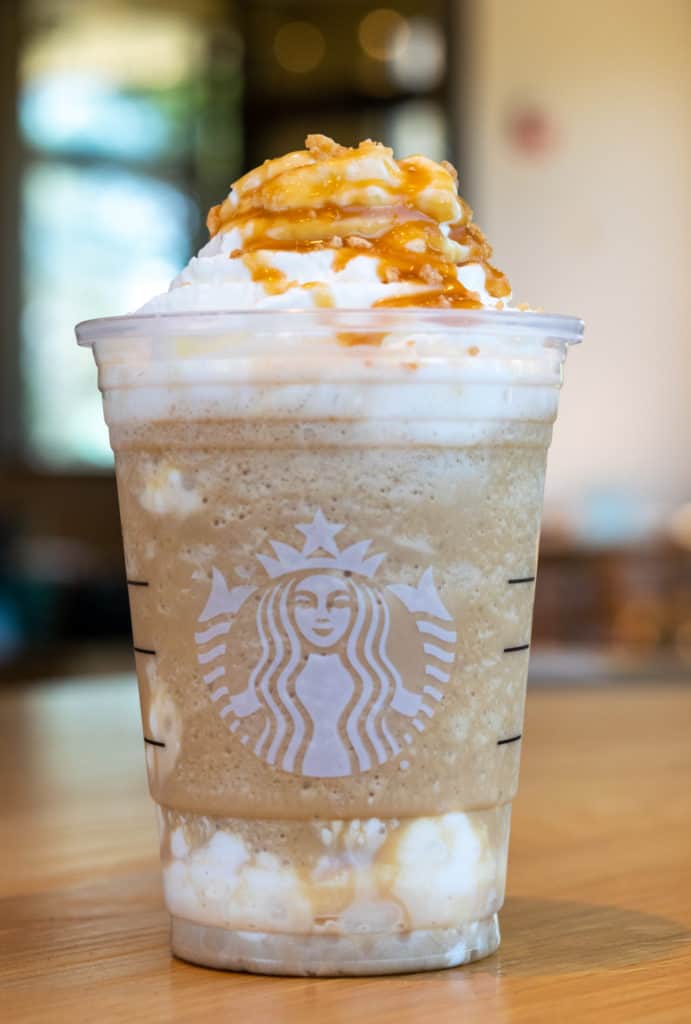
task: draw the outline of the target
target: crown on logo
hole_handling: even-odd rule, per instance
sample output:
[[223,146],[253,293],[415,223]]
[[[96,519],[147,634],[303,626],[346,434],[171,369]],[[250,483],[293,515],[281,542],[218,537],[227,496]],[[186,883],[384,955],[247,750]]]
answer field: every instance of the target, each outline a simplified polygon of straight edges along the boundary
[[274,578],[306,569],[336,569],[354,573],[371,578],[386,556],[382,554],[366,556],[372,541],[368,540],[355,543],[345,549],[339,549],[334,537],[344,528],[344,524],[330,523],[319,508],[311,523],[297,524],[297,528],[305,537],[305,542],[301,550],[278,541],[269,541],[277,557],[257,555],[258,559],[264,567],[269,577]]

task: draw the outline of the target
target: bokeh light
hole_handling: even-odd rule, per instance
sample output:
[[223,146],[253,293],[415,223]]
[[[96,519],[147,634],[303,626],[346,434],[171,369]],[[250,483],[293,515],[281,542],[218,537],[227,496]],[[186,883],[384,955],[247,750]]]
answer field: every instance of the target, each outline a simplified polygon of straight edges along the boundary
[[394,30],[391,43],[390,74],[397,85],[408,90],[419,92],[434,89],[439,83],[444,75],[446,63],[446,47],[439,23],[427,17],[412,18]]
[[287,71],[300,74],[307,73],[317,68],[324,58],[326,51],[326,45],[323,33],[314,24],[304,21],[292,21],[281,26],[274,37],[273,47],[275,56],[279,64]]
[[408,45],[410,33],[410,24],[399,12],[388,8],[379,8],[368,13],[361,21],[358,30],[358,39],[363,50],[370,58],[380,61],[390,61]]

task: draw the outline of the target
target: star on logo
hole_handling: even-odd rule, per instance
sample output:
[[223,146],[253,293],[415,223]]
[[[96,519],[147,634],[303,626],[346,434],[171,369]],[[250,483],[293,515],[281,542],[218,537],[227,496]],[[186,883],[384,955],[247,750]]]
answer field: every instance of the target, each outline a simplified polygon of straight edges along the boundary
[[312,523],[296,524],[296,527],[306,538],[302,551],[302,555],[308,555],[321,549],[333,555],[339,555],[339,549],[334,538],[344,527],[344,524],[330,523],[319,508],[315,514]]
[[257,558],[272,579],[291,573],[307,570],[323,569],[336,570],[371,578],[385,557],[384,553],[367,556],[372,540],[359,541],[341,550],[334,537],[344,528],[344,524],[330,523],[321,510],[317,510],[311,523],[297,524],[296,528],[304,535],[305,539],[302,551],[282,541],[269,540],[277,558],[258,553]]

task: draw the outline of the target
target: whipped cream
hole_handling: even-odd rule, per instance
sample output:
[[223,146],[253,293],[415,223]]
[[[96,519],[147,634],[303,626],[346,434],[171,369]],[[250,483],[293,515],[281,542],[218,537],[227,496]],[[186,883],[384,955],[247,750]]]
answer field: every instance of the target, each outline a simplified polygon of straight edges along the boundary
[[[451,928],[489,917],[501,907],[504,894],[509,831],[510,805],[476,811],[402,820],[372,818],[359,820],[314,822],[321,849],[308,845],[292,860],[271,847],[271,823],[253,822],[254,842],[243,834],[242,822],[220,821],[159,809],[159,827],[162,841],[164,892],[169,913],[185,920],[228,929],[340,935]],[[306,825],[285,821],[281,827],[297,851],[305,840]],[[196,827],[209,836],[199,843],[190,841]]]
[[510,298],[510,287],[504,275],[490,264],[491,249],[472,219],[472,211],[458,194],[454,167],[416,155],[397,162],[389,148],[369,140],[354,148],[343,147],[322,136],[308,136],[306,149],[266,162],[234,183],[226,200],[208,213],[210,240],[173,281],[168,292],[152,299],[141,308],[142,313],[285,308],[358,308],[411,306],[502,309]]

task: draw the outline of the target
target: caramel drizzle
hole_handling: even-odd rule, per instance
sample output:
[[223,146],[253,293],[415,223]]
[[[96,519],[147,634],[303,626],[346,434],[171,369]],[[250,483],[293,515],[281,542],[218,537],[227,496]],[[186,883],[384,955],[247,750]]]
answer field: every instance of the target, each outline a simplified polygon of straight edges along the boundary
[[[402,282],[428,285],[426,291],[380,299],[374,304],[379,307],[423,307],[482,308],[481,298],[458,281],[457,268],[471,263],[483,266],[486,291],[495,299],[502,299],[510,293],[510,286],[504,274],[489,262],[492,251],[480,229],[471,222],[472,213],[461,199],[462,218],[449,232],[449,239],[468,249],[467,258],[456,264],[444,254],[445,239],[436,220],[419,209],[416,200],[420,192],[431,183],[432,176],[424,167],[401,166],[404,181],[393,190],[378,180],[357,182],[357,187],[365,189],[370,185],[385,190],[400,201],[398,205],[362,206],[340,206],[322,200],[338,188],[338,181],[330,181],[321,194],[311,197],[316,205],[310,207],[272,211],[252,201],[260,198],[261,187],[245,197],[249,207],[235,213],[221,224],[219,216],[210,215],[209,226],[212,231],[251,224],[253,228],[251,235],[243,241],[243,248],[231,252],[231,258],[242,258],[254,281],[262,284],[268,294],[279,294],[299,285],[264,260],[258,250],[306,252],[329,248],[334,251],[333,269],[340,272],[358,255],[374,256],[378,262],[378,276],[383,283]],[[326,287],[317,282],[310,282],[300,287],[315,289],[317,306],[333,305]]]
[[244,262],[251,274],[253,281],[262,284],[267,294],[281,294],[293,286],[297,286],[297,282],[289,281],[285,273],[269,264],[257,253],[247,253],[242,256]]

